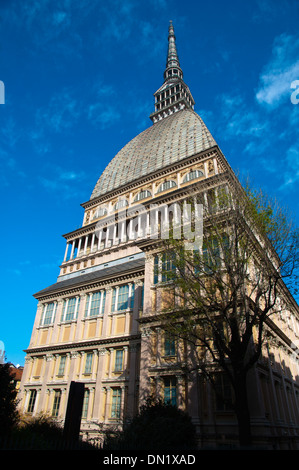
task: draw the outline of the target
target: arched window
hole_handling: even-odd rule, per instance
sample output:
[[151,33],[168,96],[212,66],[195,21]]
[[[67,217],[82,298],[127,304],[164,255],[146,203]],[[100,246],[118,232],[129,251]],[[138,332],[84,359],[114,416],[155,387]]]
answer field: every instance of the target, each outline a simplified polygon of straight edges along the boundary
[[95,212],[93,216],[93,220],[97,218],[101,217],[105,215],[107,215],[107,209],[104,207],[99,207]]
[[125,207],[128,206],[128,201],[126,199],[122,199],[118,201],[117,202],[114,207],[115,210],[117,210]]
[[148,197],[151,197],[151,192],[147,190],[143,190],[139,193],[138,193],[134,199],[134,202],[137,202],[144,199]]
[[175,182],[176,181],[170,180],[163,182],[159,187],[157,191],[157,193],[159,193],[172,188],[177,186]]
[[183,183],[185,183],[197,178],[204,176],[203,172],[199,170],[192,170],[184,176]]

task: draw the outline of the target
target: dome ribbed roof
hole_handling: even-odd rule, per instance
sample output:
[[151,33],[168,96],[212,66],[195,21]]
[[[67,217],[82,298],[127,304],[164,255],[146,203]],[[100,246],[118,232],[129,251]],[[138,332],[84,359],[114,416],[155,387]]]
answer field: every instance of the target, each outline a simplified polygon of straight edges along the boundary
[[209,148],[213,147],[216,143],[203,121],[192,109],[183,109],[157,122],[134,138],[120,150],[107,166],[97,182],[90,199],[95,198],[115,189],[119,188],[138,179]]

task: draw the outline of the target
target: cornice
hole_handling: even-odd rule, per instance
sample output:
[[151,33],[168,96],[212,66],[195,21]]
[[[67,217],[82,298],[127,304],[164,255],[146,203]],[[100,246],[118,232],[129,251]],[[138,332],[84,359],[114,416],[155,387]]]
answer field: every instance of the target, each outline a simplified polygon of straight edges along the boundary
[[120,275],[114,274],[116,273],[110,275],[106,278],[97,279],[80,282],[80,274],[78,277],[78,284],[73,285],[68,287],[66,286],[59,288],[59,286],[56,288],[43,294],[42,291],[33,295],[38,300],[43,301],[57,299],[57,297],[63,297],[82,292],[82,290],[88,290],[102,287],[115,285],[116,283],[121,282],[125,280],[133,280],[144,276],[144,267],[139,269],[134,268],[126,273]]
[[31,355],[45,355],[43,354],[56,351],[77,350],[84,350],[87,348],[93,348],[97,346],[109,345],[109,347],[113,347],[114,344],[124,343],[128,343],[129,346],[132,341],[136,341],[141,339],[141,334],[134,334],[136,335],[131,335],[115,337],[103,338],[105,339],[88,340],[62,344],[57,344],[50,346],[46,346],[31,348],[27,348],[24,352]]
[[[151,205],[159,204],[163,205],[178,198],[178,196],[182,197],[190,194],[190,192],[198,190],[200,186],[201,191],[218,185],[222,182],[224,182],[228,179],[231,180],[231,172],[228,170],[222,172],[200,180],[185,186],[181,186],[174,190],[153,198],[142,203],[136,204],[136,211],[141,204],[145,209],[149,209]],[[103,222],[103,227],[109,226],[109,223],[113,224],[121,220],[130,219],[130,212],[134,213],[134,205],[127,207],[127,211],[117,212],[109,216],[106,216],[102,219],[75,230],[62,236],[70,242],[79,237],[85,234],[93,234],[95,228],[100,226],[101,222]],[[126,215],[129,210],[129,214],[127,217]],[[110,249],[114,247],[111,245]],[[119,217],[119,213],[122,217]]]
[[99,196],[81,204],[81,206],[87,209],[102,202],[106,201],[122,193],[127,192],[136,187],[147,182],[152,181],[164,175],[166,175],[185,167],[197,161],[201,161],[212,156],[219,151],[219,155],[221,154],[220,150],[217,144],[213,146],[189,157],[185,158],[178,162],[173,163],[161,169],[155,171],[137,179],[129,183],[124,184],[118,188],[108,192],[104,195]]

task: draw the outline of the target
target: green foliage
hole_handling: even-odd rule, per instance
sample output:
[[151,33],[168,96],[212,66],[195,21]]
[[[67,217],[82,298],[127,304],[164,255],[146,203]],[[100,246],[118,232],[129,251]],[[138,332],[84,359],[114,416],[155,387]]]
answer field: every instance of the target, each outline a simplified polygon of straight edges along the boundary
[[63,439],[63,430],[54,419],[43,414],[41,414],[35,417],[25,417],[19,426],[17,432],[15,432],[15,437],[27,448],[32,448],[38,450],[44,450],[53,448],[57,448]]
[[17,392],[13,378],[10,373],[10,365],[11,364],[7,363],[0,366],[0,436],[5,435],[11,431],[18,422],[19,416],[17,410],[17,404],[16,400]]
[[67,442],[64,438],[63,433],[63,429],[55,419],[42,413],[34,417],[26,416],[20,417],[18,424],[12,429],[10,433],[0,439],[0,449],[11,450],[79,450],[97,450],[97,448],[86,442],[80,440],[76,442]]
[[171,405],[165,404],[160,401],[153,402],[150,398],[141,409],[138,415],[134,418],[130,424],[125,427],[123,431],[107,437],[104,444],[104,450],[111,450],[126,449],[137,450],[159,450],[164,451],[194,449],[196,448],[196,431],[189,415],[181,410]]

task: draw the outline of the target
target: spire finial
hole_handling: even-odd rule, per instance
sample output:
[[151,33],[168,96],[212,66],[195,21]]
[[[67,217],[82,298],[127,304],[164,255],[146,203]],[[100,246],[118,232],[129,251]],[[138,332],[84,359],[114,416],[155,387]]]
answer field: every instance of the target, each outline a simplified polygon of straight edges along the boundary
[[194,100],[188,87],[183,80],[183,73],[179,61],[176,46],[176,39],[172,22],[170,21],[168,32],[168,48],[166,66],[164,74],[164,82],[160,88],[154,93],[155,99],[155,112],[149,116],[154,123],[168,116],[181,110],[189,108],[193,109],[194,105]]
[[179,68],[181,73],[181,77],[182,79],[183,75],[181,68],[180,70],[180,66],[176,45],[176,39],[173,24],[171,19],[170,22],[168,32],[168,49],[166,65],[166,69],[164,73],[164,76],[165,80],[166,78],[169,74],[167,73],[169,69],[175,68]]

